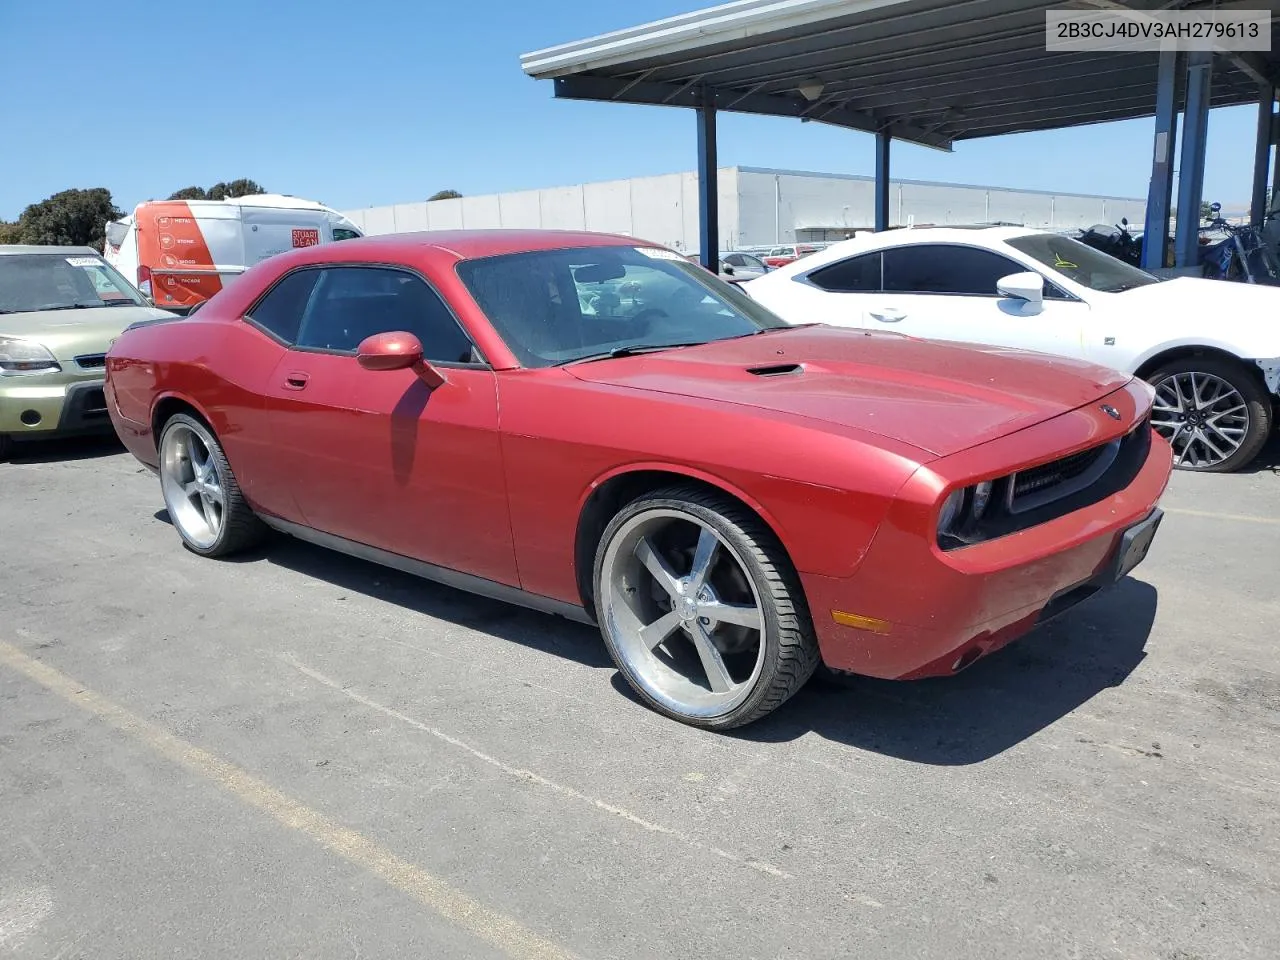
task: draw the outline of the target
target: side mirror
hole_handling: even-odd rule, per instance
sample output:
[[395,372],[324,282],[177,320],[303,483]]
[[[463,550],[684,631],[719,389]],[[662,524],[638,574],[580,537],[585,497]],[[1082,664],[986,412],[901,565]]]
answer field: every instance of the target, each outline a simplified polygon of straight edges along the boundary
[[1122,227],[1128,227],[1129,223],[1127,217],[1122,217],[1121,222]]
[[374,334],[362,341],[357,348],[356,358],[361,368],[372,371],[391,371],[411,368],[433,390],[446,382],[445,377],[434,367],[423,359],[423,348],[417,337],[410,333],[399,331]]
[[734,268],[730,265],[722,263],[720,267],[722,273],[728,276],[734,276],[735,273]]
[[1042,276],[1035,272],[1029,271],[1006,276],[997,281],[997,292],[1002,296],[1023,300],[1032,303],[1039,303],[1043,301],[1044,291],[1044,281]]

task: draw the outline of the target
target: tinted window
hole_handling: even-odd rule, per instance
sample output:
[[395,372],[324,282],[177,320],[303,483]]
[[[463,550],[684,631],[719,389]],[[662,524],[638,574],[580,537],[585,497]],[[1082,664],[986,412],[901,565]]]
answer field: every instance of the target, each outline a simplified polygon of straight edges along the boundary
[[663,249],[604,246],[505,255],[461,262],[456,271],[486,315],[523,365],[540,367],[563,363],[619,349],[687,345],[742,336],[787,325],[730,284],[675,253]]
[[810,274],[808,279],[822,289],[835,292],[878,292],[881,288],[881,255],[876,253],[857,256],[822,267]]
[[332,232],[334,242],[339,241],[358,238],[362,235],[358,232],[347,228],[335,227]]
[[315,270],[303,270],[287,275],[275,285],[248,315],[251,320],[290,345],[296,341],[302,316],[320,273]]
[[1159,282],[1156,277],[1072,238],[1053,234],[1030,234],[1008,240],[1008,245],[1064,276],[1091,289],[1106,292],[1120,292]]
[[884,251],[883,282],[885,291],[997,297],[997,280],[1014,273],[1026,272],[1024,268],[1010,259],[986,250],[956,245],[913,244]]
[[416,275],[394,269],[369,267],[335,267],[313,271],[319,278],[304,314],[297,342],[299,347],[337,351],[354,351],[365,338],[379,333],[402,331],[414,334],[422,343],[425,359],[438,362],[468,362],[473,360],[472,344],[438,294]]

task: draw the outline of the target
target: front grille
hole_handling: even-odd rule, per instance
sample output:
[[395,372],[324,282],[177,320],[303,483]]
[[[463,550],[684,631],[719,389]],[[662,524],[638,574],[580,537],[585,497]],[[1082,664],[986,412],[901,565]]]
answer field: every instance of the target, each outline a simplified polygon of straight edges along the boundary
[[1113,457],[1121,441],[1112,441],[1051,462],[1033,467],[1012,476],[1011,485],[1010,508],[1016,512],[1033,494],[1041,494],[1034,499],[1042,502],[1047,495],[1056,494],[1065,487],[1076,488],[1076,484],[1071,482],[1084,477],[1102,464],[1102,459]]
[[76,363],[81,367],[87,369],[105,368],[106,356],[105,352],[99,354],[93,354],[81,355],[74,358]]
[[1146,460],[1151,447],[1152,428],[1149,416],[1123,436],[1106,443],[997,479],[994,483],[991,505],[977,522],[958,532],[940,537],[940,546],[947,550],[1004,536],[1029,528],[1098,502],[1129,486]]

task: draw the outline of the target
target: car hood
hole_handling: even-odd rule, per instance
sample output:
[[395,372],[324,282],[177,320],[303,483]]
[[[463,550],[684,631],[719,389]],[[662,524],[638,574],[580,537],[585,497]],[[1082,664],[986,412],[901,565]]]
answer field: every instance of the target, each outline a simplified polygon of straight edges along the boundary
[[77,355],[106,352],[112,340],[133,323],[159,319],[173,319],[173,313],[151,307],[99,307],[93,308],[0,314],[0,336],[10,336],[41,343],[59,359],[70,359]]
[[1280,356],[1280,287],[1233,282],[1194,277],[1178,277],[1113,295],[1114,305],[1122,309],[1158,313],[1162,332],[1167,336],[1210,336],[1233,343],[1259,358]]
[[944,456],[1025,428],[1090,403],[1124,386],[1132,377],[1079,361],[996,347],[951,344],[891,334],[812,326],[782,329],[752,336],[664,352],[569,365],[564,369],[583,381],[693,398],[702,398],[759,408],[855,428],[908,444],[933,455]]

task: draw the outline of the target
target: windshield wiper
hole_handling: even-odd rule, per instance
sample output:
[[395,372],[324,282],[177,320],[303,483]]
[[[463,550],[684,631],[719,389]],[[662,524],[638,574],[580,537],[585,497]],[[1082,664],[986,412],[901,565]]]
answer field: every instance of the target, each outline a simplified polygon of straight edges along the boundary
[[636,356],[647,353],[693,346],[702,345],[708,341],[692,341],[690,342],[678,342],[662,344],[639,344],[620,346],[608,351],[573,358],[555,365],[559,366],[608,359]]
[[89,309],[102,305],[101,303],[95,304],[74,303],[72,304],[50,304],[33,308],[28,312],[47,312],[77,309]]

